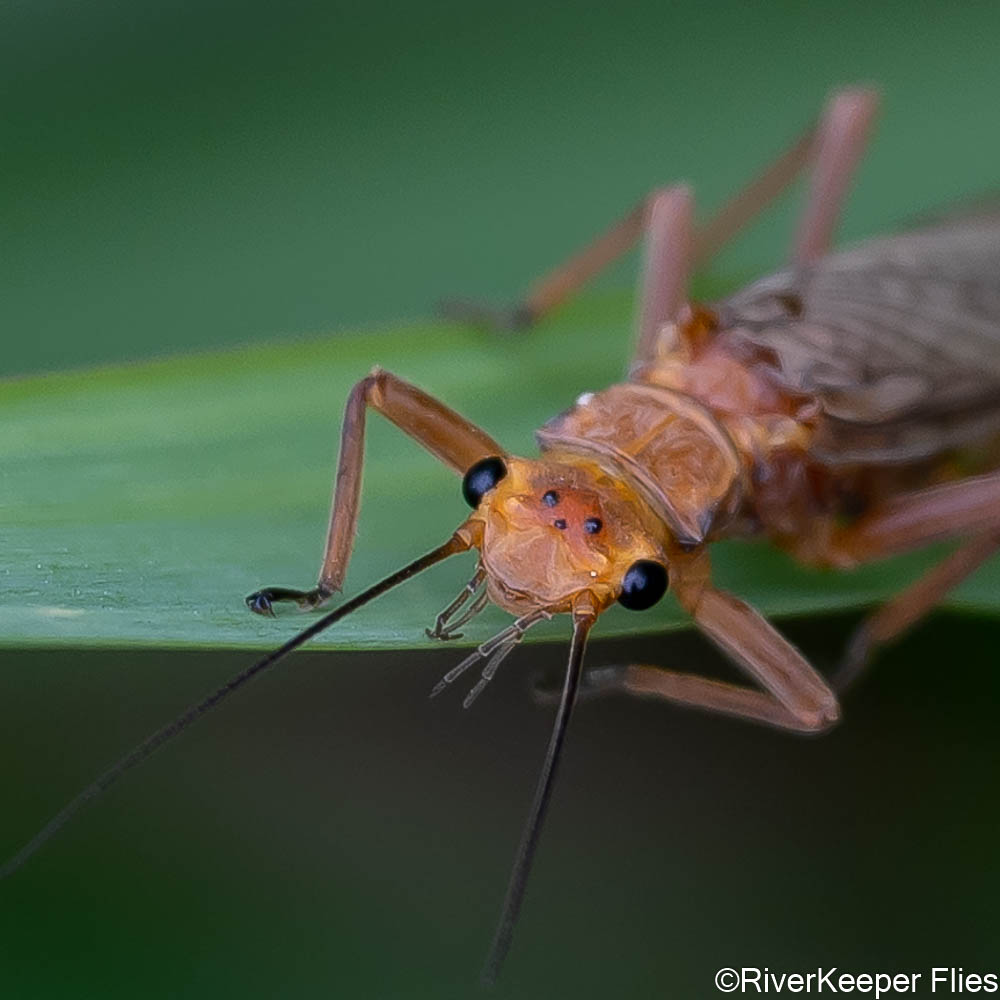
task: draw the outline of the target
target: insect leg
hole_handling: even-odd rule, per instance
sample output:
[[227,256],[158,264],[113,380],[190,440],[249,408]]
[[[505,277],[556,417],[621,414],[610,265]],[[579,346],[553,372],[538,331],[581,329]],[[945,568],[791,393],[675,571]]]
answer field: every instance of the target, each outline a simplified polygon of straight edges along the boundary
[[[536,281],[521,300],[512,307],[497,309],[472,302],[446,302],[441,310],[451,317],[495,330],[523,329],[532,325],[572,296],[591,279],[633,248],[644,231],[656,198],[667,189],[656,189],[595,239]],[[817,137],[824,133],[823,127],[814,125],[801,134],[784,152],[728,202],[694,234],[690,263],[692,268],[707,262],[785,190],[814,157]],[[834,95],[822,121],[827,122],[840,100],[858,92],[845,91]]]
[[[752,184],[724,208],[695,238],[692,233],[692,205],[687,189],[679,186],[659,193],[653,198],[646,229],[646,257],[641,289],[638,345],[633,364],[638,367],[655,359],[658,335],[663,324],[673,321],[685,300],[693,262],[719,250],[768,200],[770,179],[766,173],[757,184]],[[806,263],[827,252],[852,175],[862,155],[878,105],[878,96],[874,91],[848,90],[837,92],[829,102],[819,124],[804,146],[814,161],[810,191],[795,244],[793,262]]]
[[633,365],[653,359],[660,330],[664,324],[672,321],[686,301],[690,277],[693,234],[693,206],[690,188],[677,186],[658,193],[653,200],[646,229],[646,241],[638,311],[638,339]]
[[918,548],[937,541],[958,538],[966,539],[965,544],[875,613],[861,625],[849,643],[845,657],[834,679],[835,690],[844,691],[864,668],[874,645],[897,637],[936,606],[947,593],[1000,548],[1000,471],[904,494],[874,508],[851,525],[833,533],[824,550],[825,561],[830,565],[848,568]]
[[992,534],[1000,530],[1000,471],[967,478],[902,495],[872,509],[853,524],[836,532],[827,544],[826,558],[832,566],[849,567],[922,547],[932,542],[981,534]]
[[796,264],[807,264],[829,251],[834,230],[838,221],[851,179],[864,152],[879,103],[879,96],[874,90],[843,90],[834,95],[827,106],[816,136],[813,170],[805,209],[801,218],[793,246],[792,261]]
[[495,308],[474,301],[450,300],[441,303],[440,312],[447,317],[496,331],[506,332],[530,327],[574,294],[591,279],[625,254],[635,246],[645,226],[652,196],[647,196],[594,240],[533,284],[526,295],[511,307]]
[[1000,548],[1000,531],[991,535],[977,536],[952,553],[905,590],[882,606],[865,620],[853,635],[841,664],[830,681],[836,691],[843,692],[852,684],[867,665],[875,646],[888,642],[900,636],[936,607],[947,593],[973,572]]
[[824,730],[830,723],[820,725],[811,720],[803,720],[768,693],[733,684],[650,665],[631,665],[622,667],[598,668],[598,682],[608,691],[618,690],[643,697],[654,697],[678,704],[760,723],[784,730],[803,733],[814,733]]
[[369,407],[382,414],[441,461],[460,474],[484,457],[505,455],[504,449],[484,432],[452,410],[414,386],[379,368],[354,386],[347,403],[342,428],[340,450],[327,540],[317,585],[307,592],[282,588],[264,588],[245,599],[252,611],[268,614],[274,601],[294,601],[303,607],[316,607],[341,588],[350,558],[359,514],[366,412]]
[[746,670],[765,690],[759,690],[650,665],[600,667],[589,673],[585,682],[592,692],[619,691],[665,699],[675,703],[737,717],[796,732],[815,733],[828,729],[840,718],[836,695],[803,656],[757,612],[733,596],[709,587],[692,601],[677,595],[693,616],[698,627],[735,662]]
[[[729,594],[706,585],[692,601],[680,587],[676,595],[692,616],[699,629],[736,663],[745,669],[773,698],[776,704],[791,714],[794,724],[785,723],[783,727],[822,732],[840,718],[837,698],[826,682],[793,645],[748,604]],[[725,701],[704,706],[725,710]],[[772,724],[783,725],[779,716],[771,720]]]

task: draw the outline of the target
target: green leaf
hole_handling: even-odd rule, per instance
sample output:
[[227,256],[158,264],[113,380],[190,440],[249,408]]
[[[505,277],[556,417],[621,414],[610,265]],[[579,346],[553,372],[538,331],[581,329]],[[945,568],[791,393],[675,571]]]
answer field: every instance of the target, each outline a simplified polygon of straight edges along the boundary
[[[583,392],[614,383],[624,369],[630,339],[629,304],[623,295],[588,299],[527,336],[494,337],[449,324],[417,324],[389,331],[348,334],[0,383],[0,539],[2,543],[0,642],[9,645],[65,644],[271,647],[310,620],[295,613],[273,620],[251,616],[242,602],[247,593],[264,585],[311,586],[315,577],[325,533],[341,412],[350,386],[377,364],[410,379],[467,415],[516,452],[533,453],[532,430]],[[377,417],[370,422],[361,526],[345,592],[354,592],[443,540],[466,514],[456,477]],[[858,607],[896,592],[934,557],[926,553],[847,574],[804,570],[764,544],[717,545],[714,556],[716,579],[772,616]],[[412,646],[427,643],[424,630],[472,572],[472,554],[433,570],[357,613],[315,643],[342,648]],[[685,623],[670,601],[654,611],[638,615],[616,608],[601,620],[601,634],[657,630]],[[990,612],[1000,611],[1000,565],[993,563],[960,589],[950,604]],[[478,641],[508,619],[493,608],[466,631],[466,641]],[[566,622],[551,622],[540,635],[565,635]]]

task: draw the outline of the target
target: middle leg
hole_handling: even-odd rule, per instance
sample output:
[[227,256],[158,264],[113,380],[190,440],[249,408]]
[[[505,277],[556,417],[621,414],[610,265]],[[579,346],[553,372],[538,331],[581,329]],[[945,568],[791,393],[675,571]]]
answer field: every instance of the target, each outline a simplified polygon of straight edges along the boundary
[[961,546],[921,578],[865,620],[850,641],[842,663],[834,677],[834,686],[839,692],[847,689],[863,671],[875,646],[897,638],[930,612],[954,588],[1000,548],[1000,471],[919,490],[889,500],[832,536],[827,555],[831,564],[849,567],[919,548],[934,542],[957,538],[965,540]]
[[900,637],[937,607],[947,594],[996,553],[1000,545],[1000,532],[975,537],[956,550],[903,591],[880,607],[862,622],[850,640],[841,663],[830,680],[837,693],[843,693],[853,684],[868,665],[875,648]]

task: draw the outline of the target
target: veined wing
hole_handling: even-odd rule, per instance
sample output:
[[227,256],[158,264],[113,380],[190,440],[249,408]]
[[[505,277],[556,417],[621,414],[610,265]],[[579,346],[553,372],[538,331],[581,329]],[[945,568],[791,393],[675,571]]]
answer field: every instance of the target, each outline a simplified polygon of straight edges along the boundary
[[862,244],[830,255],[808,268],[788,269],[750,285],[715,307],[721,318],[723,344],[737,356],[765,358],[767,374],[786,390],[818,398],[823,414],[815,445],[817,457],[831,464],[911,462],[975,444],[1000,435],[1000,209],[982,215],[941,220],[918,230]]

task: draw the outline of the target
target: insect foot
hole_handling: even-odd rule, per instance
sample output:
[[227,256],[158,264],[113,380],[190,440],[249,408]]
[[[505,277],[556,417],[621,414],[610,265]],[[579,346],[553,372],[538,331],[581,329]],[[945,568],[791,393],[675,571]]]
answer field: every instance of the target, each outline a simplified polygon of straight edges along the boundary
[[272,606],[272,599],[270,593],[265,590],[252,593],[245,598],[245,602],[250,610],[257,614],[274,616],[274,612]]
[[256,614],[275,616],[273,604],[277,602],[289,602],[294,601],[300,608],[311,610],[317,607],[330,596],[329,592],[317,587],[309,591],[275,587],[262,589],[247,596],[245,602],[248,608]]

